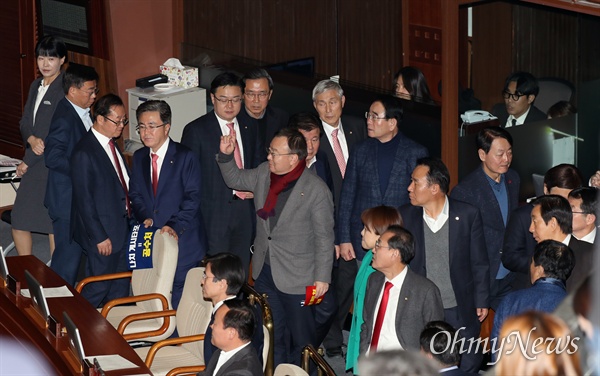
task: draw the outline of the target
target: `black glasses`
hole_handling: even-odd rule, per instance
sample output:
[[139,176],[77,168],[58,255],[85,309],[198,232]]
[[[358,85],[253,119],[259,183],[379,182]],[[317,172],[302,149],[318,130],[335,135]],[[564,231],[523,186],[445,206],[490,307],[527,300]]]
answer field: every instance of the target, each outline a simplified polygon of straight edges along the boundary
[[79,90],[85,93],[90,96],[99,93],[99,89],[96,87],[85,90],[84,90],[80,88],[76,88]]
[[378,239],[375,244],[375,249],[385,248],[389,249],[393,249],[392,247],[386,246],[382,246],[381,247],[380,242]]
[[277,156],[292,155],[297,153],[279,153],[273,152],[271,148],[267,147],[266,150],[267,154],[271,155],[272,158],[275,158]]
[[268,96],[270,94],[266,92],[262,92],[256,93],[248,92],[244,94],[246,97],[253,100],[257,99],[261,101],[265,100]]
[[149,124],[148,125],[142,124],[137,126],[136,130],[138,134],[142,132],[142,131],[153,132],[157,129],[166,125],[168,124],[166,123],[164,123],[159,125]]
[[214,99],[223,104],[230,104],[228,103],[236,104],[240,103],[242,100],[242,98],[240,97],[229,98],[223,97],[216,97],[215,95]]
[[119,121],[116,121],[111,119],[106,116],[102,115],[106,120],[108,120],[117,126],[122,125],[124,126],[128,124],[129,122],[130,121],[126,118],[123,119]]
[[507,91],[503,91],[502,96],[505,99],[509,99],[509,98],[516,102],[517,101],[522,97],[527,95],[525,94],[521,94],[515,93],[513,94]]

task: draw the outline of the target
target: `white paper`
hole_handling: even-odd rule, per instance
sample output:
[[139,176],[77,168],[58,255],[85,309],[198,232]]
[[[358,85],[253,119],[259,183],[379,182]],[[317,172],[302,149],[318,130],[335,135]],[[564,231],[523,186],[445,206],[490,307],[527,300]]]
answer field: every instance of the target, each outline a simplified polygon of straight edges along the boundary
[[138,368],[138,366],[130,361],[118,355],[100,355],[96,356],[86,356],[86,359],[93,364],[94,359],[96,359],[103,371],[110,371],[122,369],[134,368]]
[[[65,285],[60,287],[44,288],[43,290],[46,298],[73,297],[73,295],[71,291]],[[21,294],[25,297],[29,298],[31,297],[30,293],[28,289],[21,289]]]
[[179,60],[180,59],[174,58],[170,58],[162,64],[165,66],[170,67],[174,67],[180,69],[184,69],[184,67]]

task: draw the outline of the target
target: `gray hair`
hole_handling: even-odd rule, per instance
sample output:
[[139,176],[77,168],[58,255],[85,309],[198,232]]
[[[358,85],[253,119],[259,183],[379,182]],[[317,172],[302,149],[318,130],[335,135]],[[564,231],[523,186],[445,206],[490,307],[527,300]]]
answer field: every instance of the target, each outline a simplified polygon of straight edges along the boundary
[[361,375],[389,375],[404,376],[435,375],[439,372],[434,363],[423,355],[417,352],[399,350],[383,351],[377,352],[368,356],[360,356],[358,367]]
[[330,80],[321,80],[314,88],[312,93],[312,97],[313,103],[316,99],[316,96],[328,90],[335,90],[337,93],[340,99],[341,99],[344,94],[342,87],[337,82]]

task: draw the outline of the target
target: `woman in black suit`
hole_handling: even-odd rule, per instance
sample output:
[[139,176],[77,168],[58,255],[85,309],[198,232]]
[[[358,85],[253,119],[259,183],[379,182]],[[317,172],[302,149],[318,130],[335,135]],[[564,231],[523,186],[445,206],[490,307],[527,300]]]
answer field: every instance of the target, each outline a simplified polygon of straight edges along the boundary
[[17,176],[22,177],[12,212],[12,235],[19,255],[28,255],[32,253],[32,241],[31,232],[49,234],[50,252],[54,251],[54,240],[51,220],[43,203],[48,173],[44,159],[44,140],[48,133],[53,114],[57,104],[64,96],[61,68],[66,59],[67,49],[63,41],[51,36],[46,36],[39,41],[35,50],[38,68],[42,77],[36,79],[31,85],[28,97],[20,123],[20,129],[25,146],[25,153],[22,163],[17,166]]

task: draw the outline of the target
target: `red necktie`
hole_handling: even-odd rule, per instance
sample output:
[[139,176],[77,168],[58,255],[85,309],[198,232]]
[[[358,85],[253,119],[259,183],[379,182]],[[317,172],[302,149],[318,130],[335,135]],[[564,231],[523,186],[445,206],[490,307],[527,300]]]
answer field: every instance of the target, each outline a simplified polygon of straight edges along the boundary
[[383,295],[380,303],[377,315],[372,337],[371,342],[371,346],[369,352],[374,353],[377,349],[379,339],[383,323],[388,302],[389,298],[389,292],[393,285],[391,282],[386,282],[384,289]]
[[344,158],[342,150],[341,145],[337,136],[339,131],[339,128],[337,128],[332,131],[333,149],[341,174],[342,178],[344,177],[346,168],[346,162]]
[[157,165],[158,155],[154,153],[151,153],[152,161],[152,185],[154,196],[156,196],[158,184],[158,167]]
[[[236,164],[239,169],[244,169],[243,165],[241,155],[236,138],[234,154],[234,157]],[[236,191],[235,195],[242,199],[246,199],[246,193],[242,192]],[[233,122],[225,124],[230,129],[230,134],[235,131],[234,130],[234,124]]]
[[113,139],[112,138],[109,142],[110,147],[116,167],[122,187],[126,196],[126,204],[128,216],[131,216],[131,212],[128,194],[128,191],[127,187],[121,167],[120,162],[120,161],[117,155],[116,150]]

